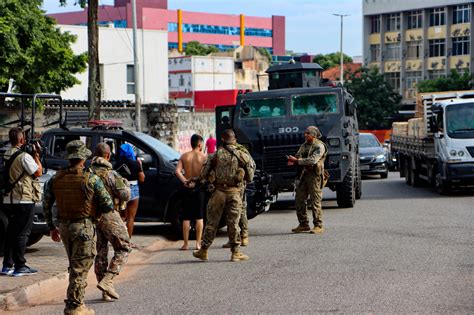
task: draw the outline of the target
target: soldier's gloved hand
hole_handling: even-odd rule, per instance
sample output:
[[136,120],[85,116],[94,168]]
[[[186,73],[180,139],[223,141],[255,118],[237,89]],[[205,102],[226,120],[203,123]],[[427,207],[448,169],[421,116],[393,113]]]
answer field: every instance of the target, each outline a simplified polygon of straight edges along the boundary
[[56,228],[50,231],[50,235],[53,241],[56,242],[60,242],[61,240],[60,234],[58,229]]

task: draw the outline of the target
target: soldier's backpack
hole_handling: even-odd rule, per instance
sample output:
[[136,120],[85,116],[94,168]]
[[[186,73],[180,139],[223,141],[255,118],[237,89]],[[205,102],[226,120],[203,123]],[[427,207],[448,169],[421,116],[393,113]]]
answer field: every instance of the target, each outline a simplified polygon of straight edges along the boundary
[[11,156],[9,160],[5,161],[2,153],[0,160],[0,193],[2,197],[8,194],[12,191],[14,187],[20,180],[25,174],[25,170],[17,179],[15,179],[13,183],[10,180],[9,171],[10,173],[10,168],[14,161],[24,152],[20,150],[18,150]]

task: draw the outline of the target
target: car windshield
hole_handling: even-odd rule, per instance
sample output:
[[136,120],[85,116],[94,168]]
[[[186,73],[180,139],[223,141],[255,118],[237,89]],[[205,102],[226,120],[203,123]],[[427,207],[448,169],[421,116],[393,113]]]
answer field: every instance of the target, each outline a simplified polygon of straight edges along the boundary
[[361,134],[359,136],[359,146],[363,148],[376,147],[380,147],[380,143],[378,141],[375,136],[371,135],[367,135]]
[[152,147],[158,152],[162,155],[163,159],[170,161],[179,160],[180,156],[180,154],[175,150],[157,139],[146,134],[140,133],[136,133],[137,136],[143,141],[148,144]]
[[252,99],[246,100],[242,103],[241,118],[258,118],[277,117],[286,116],[285,98],[266,98],[264,99]]
[[330,113],[336,113],[338,110],[338,103],[336,94],[315,94],[313,95],[298,95],[292,97],[292,111],[294,115],[314,115]]
[[457,104],[448,106],[446,112],[446,122],[448,131],[448,135],[453,138],[474,138],[474,103],[466,103],[464,104]]

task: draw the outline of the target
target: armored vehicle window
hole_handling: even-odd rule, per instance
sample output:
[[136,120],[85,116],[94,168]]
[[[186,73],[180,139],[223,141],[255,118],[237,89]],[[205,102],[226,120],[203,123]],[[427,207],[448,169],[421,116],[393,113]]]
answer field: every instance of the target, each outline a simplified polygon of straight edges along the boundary
[[336,94],[315,94],[313,95],[298,95],[292,97],[292,113],[295,115],[309,115],[331,113],[336,113],[338,110],[338,103]]
[[285,98],[273,98],[271,99],[246,100],[242,103],[241,118],[256,118],[277,117],[286,116]]
[[51,153],[55,157],[66,159],[67,157],[66,145],[71,141],[76,140],[81,140],[90,149],[92,146],[92,137],[88,136],[72,135],[55,135],[53,140]]

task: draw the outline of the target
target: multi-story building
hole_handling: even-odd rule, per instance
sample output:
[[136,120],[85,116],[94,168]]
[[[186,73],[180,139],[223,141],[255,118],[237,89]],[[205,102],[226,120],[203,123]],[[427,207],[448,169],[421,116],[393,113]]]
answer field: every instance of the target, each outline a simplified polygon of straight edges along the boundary
[[[140,30],[137,43],[138,53],[140,57],[140,87],[135,86],[133,50],[126,39],[132,37],[132,29],[105,28],[99,28],[99,54],[102,101],[135,101],[135,88],[139,88],[143,103],[168,103],[168,83],[167,78],[168,68],[167,31],[160,31]],[[63,99],[70,100],[88,101],[88,71],[75,75],[81,82],[61,93]],[[83,53],[88,51],[88,38],[86,26],[59,25],[61,32],[68,32],[77,36],[77,41],[71,45],[75,54]]]
[[473,56],[474,44],[472,31],[474,26],[473,19],[473,1],[457,0],[363,0],[363,25],[364,63],[369,66],[377,66],[394,88],[400,91],[405,104],[413,104],[416,94],[416,84],[421,81],[448,75],[453,68],[460,73],[469,72],[474,73]]
[[214,111],[215,106],[235,104],[235,100],[238,92],[236,88],[234,68],[234,59],[230,57],[206,56],[186,56],[182,57],[173,57],[168,59],[169,83],[169,100],[177,105],[192,108],[197,111]]
[[[203,44],[214,45],[223,51],[240,46],[249,45],[266,48],[272,54],[285,55],[285,16],[256,17],[240,15],[216,14],[175,10],[168,10],[168,0],[136,0],[137,12],[137,27],[149,30],[168,30],[168,48],[183,48],[190,41],[198,41]],[[115,0],[114,5],[100,5],[98,17],[100,25],[113,24],[117,28],[132,28],[132,0]],[[87,10],[54,14],[49,15],[57,20],[59,24],[87,25]]]

